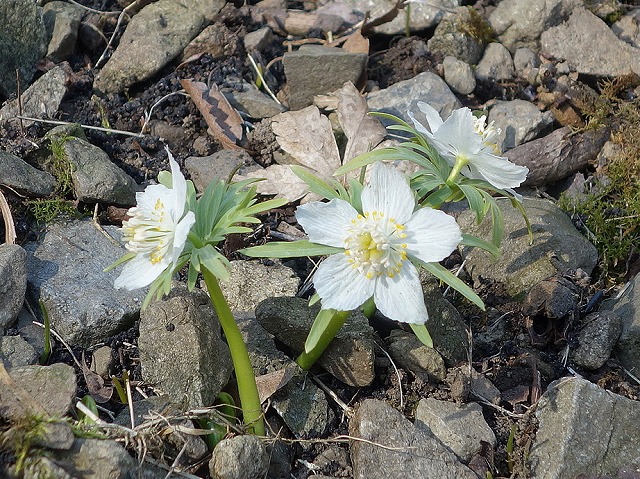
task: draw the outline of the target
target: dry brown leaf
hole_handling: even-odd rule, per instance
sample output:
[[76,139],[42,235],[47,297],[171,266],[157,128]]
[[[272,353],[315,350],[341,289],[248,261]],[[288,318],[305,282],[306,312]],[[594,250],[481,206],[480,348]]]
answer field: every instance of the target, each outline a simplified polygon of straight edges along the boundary
[[362,34],[361,29],[358,29],[348,36],[343,45],[342,49],[351,53],[362,53],[369,54],[370,43],[368,38],[365,38]]
[[230,104],[215,84],[209,89],[205,83],[185,79],[179,81],[193,101],[205,120],[214,137],[222,144],[224,148],[233,149],[243,149],[236,143],[242,138],[243,130],[243,121],[239,114]]
[[85,357],[83,351],[81,364],[82,366],[82,371],[87,387],[88,392],[94,399],[99,404],[108,402],[110,400],[113,393],[113,387],[105,387],[103,378],[95,372],[90,370],[86,365]]
[[285,386],[296,374],[297,368],[293,367],[285,367],[285,368],[263,375],[256,377],[256,383],[260,400],[260,403],[263,403],[279,390]]

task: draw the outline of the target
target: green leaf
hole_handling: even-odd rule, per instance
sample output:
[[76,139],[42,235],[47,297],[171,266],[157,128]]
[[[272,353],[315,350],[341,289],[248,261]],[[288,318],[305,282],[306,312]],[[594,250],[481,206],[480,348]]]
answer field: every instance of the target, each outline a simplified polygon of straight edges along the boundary
[[309,186],[310,191],[317,194],[323,198],[330,200],[339,196],[335,188],[334,188],[326,181],[313,174],[307,169],[297,165],[293,165],[290,167],[293,172]]
[[330,309],[325,310],[321,309],[315,319],[306,339],[304,347],[307,354],[309,353],[317,346],[320,339],[336,313],[336,310]]
[[467,200],[469,205],[470,209],[475,212],[476,216],[476,222],[479,224],[482,220],[486,214],[487,209],[483,196],[479,190],[475,187],[462,184],[457,185],[463,193]]
[[273,242],[262,245],[239,250],[239,252],[247,256],[253,257],[276,258],[286,258],[312,256],[320,256],[343,252],[344,249],[309,242],[308,240],[300,240],[292,242]]
[[321,300],[320,296],[317,294],[319,293],[314,293],[312,297],[310,298],[308,304],[310,308],[312,306]]
[[113,263],[106,267],[103,271],[104,272],[108,272],[112,270],[121,264],[128,261],[132,259],[136,256],[136,253],[130,252],[124,255]]
[[422,267],[434,276],[447,284],[460,293],[466,298],[481,309],[485,310],[484,304],[481,298],[466,284],[443,266],[438,263],[431,263],[419,262]]
[[522,216],[525,221],[528,232],[529,238],[529,245],[533,245],[533,233],[531,225],[525,209],[523,205],[517,198],[509,197],[511,203],[514,208],[518,209]]
[[418,339],[426,346],[433,349],[433,341],[430,334],[428,330],[424,324],[410,324],[409,325]]
[[493,257],[497,259],[500,255],[500,250],[492,243],[482,239],[469,234],[463,233],[462,236],[463,238],[460,244],[467,246],[476,247],[480,248],[490,253]]

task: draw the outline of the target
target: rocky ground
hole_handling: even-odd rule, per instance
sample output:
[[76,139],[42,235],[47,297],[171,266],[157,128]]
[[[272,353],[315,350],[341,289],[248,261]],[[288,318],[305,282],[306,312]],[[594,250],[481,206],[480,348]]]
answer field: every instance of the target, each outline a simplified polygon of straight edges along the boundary
[[[1,3],[0,78],[0,333],[0,476],[14,478],[298,478],[314,477],[395,478],[407,477],[640,478],[640,296],[638,251],[640,232],[640,8],[637,4],[572,0],[510,0],[469,3],[447,0],[403,5],[388,1],[292,2],[265,0],[242,5],[215,0],[92,0],[40,2],[7,0]],[[295,162],[328,176],[353,154],[354,138],[370,147],[382,141],[381,124],[363,115],[365,107],[407,118],[407,110],[420,117],[416,102],[427,101],[444,116],[463,105],[482,112],[502,130],[499,145],[511,161],[529,167],[530,175],[520,191],[534,233],[531,244],[520,214],[501,200],[506,233],[499,260],[466,247],[442,263],[474,288],[487,305],[484,312],[427,276],[422,277],[435,349],[425,348],[407,328],[380,316],[353,315],[312,372],[303,374],[293,361],[317,312],[307,307],[314,261],[255,261],[237,253],[243,246],[304,237],[294,218],[295,206],[312,198],[287,166]],[[178,279],[171,296],[140,311],[145,292],[114,290],[115,271],[102,271],[123,254],[119,227],[136,194],[168,168],[166,144],[200,192],[215,178],[261,176],[261,194],[287,198],[289,205],[268,213],[252,234],[228,237],[222,251],[231,261],[231,279],[222,286],[246,341],[258,380],[269,433],[264,439],[248,435],[212,407],[220,390],[234,394],[230,356],[207,296],[198,289],[190,294]],[[449,209],[464,231],[481,235],[487,232],[461,204]],[[213,450],[200,433],[214,423],[225,438]],[[52,352],[45,351],[44,318],[51,322]],[[97,402],[97,417],[82,407]]]

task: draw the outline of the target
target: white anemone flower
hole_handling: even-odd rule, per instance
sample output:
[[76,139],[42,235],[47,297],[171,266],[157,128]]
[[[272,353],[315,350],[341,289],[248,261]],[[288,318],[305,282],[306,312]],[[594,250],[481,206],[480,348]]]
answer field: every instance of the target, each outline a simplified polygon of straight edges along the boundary
[[418,102],[417,106],[425,114],[428,124],[428,129],[414,118],[411,112],[407,112],[416,129],[426,137],[439,153],[452,167],[461,166],[460,171],[465,177],[486,181],[498,189],[509,189],[517,187],[525,180],[529,170],[523,166],[517,165],[502,156],[496,141],[500,131],[493,126],[493,122],[487,126],[485,115],[477,119],[467,107],[454,110],[450,116],[444,121],[433,107],[423,102]]
[[370,181],[361,194],[362,215],[349,203],[341,199],[333,199],[327,203],[313,202],[297,207],[296,218],[308,235],[311,242],[340,248],[344,250],[331,255],[320,264],[313,279],[316,290],[322,301],[322,308],[343,311],[355,310],[372,296],[378,309],[386,316],[394,320],[416,324],[424,324],[428,317],[417,269],[411,261],[436,262],[446,258],[457,246],[462,238],[460,229],[454,218],[441,211],[426,207],[417,209],[414,195],[405,176],[392,166],[377,162],[372,167]]
[[187,188],[186,181],[172,155],[167,148],[172,178],[172,189],[161,184],[151,185],[142,192],[136,193],[137,206],[130,208],[128,212],[129,219],[123,222],[123,237],[128,250],[136,254],[124,267],[119,277],[115,280],[114,285],[117,289],[123,288],[130,290],[141,288],[150,284],[169,266],[175,267],[179,257],[183,250],[190,230],[195,221],[195,214],[187,210],[186,196]]

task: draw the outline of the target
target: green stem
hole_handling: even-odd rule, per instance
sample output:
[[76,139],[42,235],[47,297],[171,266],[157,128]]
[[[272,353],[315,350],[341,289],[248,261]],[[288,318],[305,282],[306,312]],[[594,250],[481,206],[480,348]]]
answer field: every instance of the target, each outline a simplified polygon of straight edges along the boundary
[[309,370],[325,350],[336,335],[350,314],[350,311],[337,311],[333,316],[322,333],[315,347],[310,352],[303,351],[296,360],[296,363],[304,370]]
[[468,163],[468,159],[464,157],[458,156],[456,158],[456,162],[453,167],[446,181],[448,185],[456,183],[454,181],[460,173],[460,172]]
[[215,275],[203,267],[202,274],[210,295],[211,300],[224,332],[230,350],[236,377],[241,407],[243,412],[244,422],[255,435],[265,436],[265,431],[260,401],[253,370],[250,361],[247,349],[239,329],[228,304],[223,295]]

